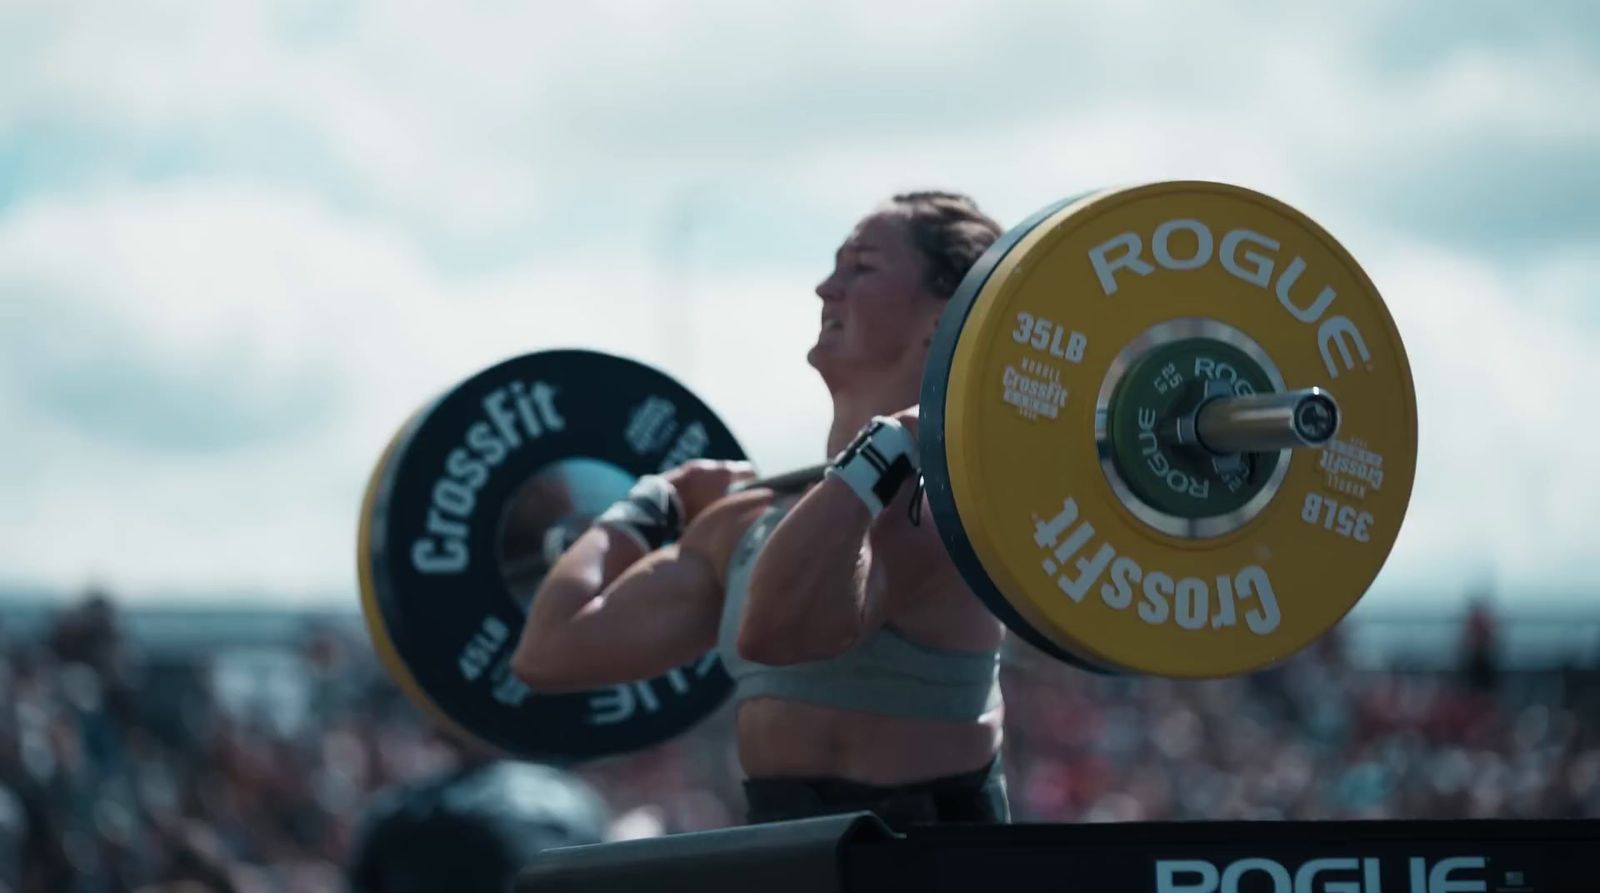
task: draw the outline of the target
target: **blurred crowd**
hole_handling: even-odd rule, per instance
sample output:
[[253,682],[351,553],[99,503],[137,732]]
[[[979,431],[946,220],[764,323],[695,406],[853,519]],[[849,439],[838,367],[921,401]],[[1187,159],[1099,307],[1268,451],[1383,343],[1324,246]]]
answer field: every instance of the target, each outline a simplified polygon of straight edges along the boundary
[[1015,805],[1024,816],[1087,821],[1474,818],[1600,818],[1600,685],[1591,667],[1510,672],[1499,666],[1484,616],[1477,614],[1468,623],[1458,664],[1446,672],[1355,670],[1345,658],[1337,632],[1278,668],[1233,679],[1186,684],[1157,679],[1121,680],[1058,672],[1028,673],[1007,687]]
[[[0,893],[153,890],[346,890],[353,852],[380,794],[490,759],[435,733],[383,675],[362,637],[335,627],[309,626],[270,665],[302,694],[293,712],[232,694],[241,676],[260,687],[269,664],[244,664],[223,640],[202,651],[149,653],[129,634],[114,601],[96,593],[59,612],[43,634],[8,634],[0,609]],[[1339,630],[1281,666],[1245,677],[1196,683],[1090,675],[1020,649],[1002,674],[1008,706],[1005,760],[1015,818],[1020,821],[1130,821],[1164,819],[1273,819],[1600,816],[1600,688],[1593,666],[1523,672],[1497,660],[1494,618],[1479,610],[1462,631],[1458,661],[1446,671],[1357,670],[1346,658]],[[687,735],[650,751],[583,767],[576,773],[604,806],[608,840],[720,827],[738,823],[742,809],[727,710]]]

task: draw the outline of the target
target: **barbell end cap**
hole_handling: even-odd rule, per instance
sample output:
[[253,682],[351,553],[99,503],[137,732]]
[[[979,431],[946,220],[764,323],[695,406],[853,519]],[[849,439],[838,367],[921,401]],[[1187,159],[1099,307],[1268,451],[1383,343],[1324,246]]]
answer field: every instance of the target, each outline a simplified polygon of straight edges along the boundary
[[1333,438],[1339,429],[1342,419],[1338,403],[1328,391],[1319,387],[1307,388],[1305,394],[1294,410],[1293,421],[1296,435],[1309,447],[1321,447]]

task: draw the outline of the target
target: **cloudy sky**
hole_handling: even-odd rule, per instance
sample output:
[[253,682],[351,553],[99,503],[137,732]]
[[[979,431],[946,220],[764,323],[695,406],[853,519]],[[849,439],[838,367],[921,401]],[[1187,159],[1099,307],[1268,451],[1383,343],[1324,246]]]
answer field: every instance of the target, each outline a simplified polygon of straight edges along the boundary
[[813,287],[853,219],[893,190],[931,185],[970,192],[1007,225],[1058,198],[1107,183],[1179,177],[1231,180],[1274,194],[1310,213],[1355,253],[1383,291],[1408,345],[1420,401],[1421,457],[1411,513],[1371,604],[1452,606],[1475,580],[1493,578],[1507,603],[1600,598],[1591,565],[1600,535],[1600,425],[1589,346],[1600,336],[1600,7],[1591,2],[1402,4],[1359,0],[1293,13],[1265,3],[854,2],[452,3],[280,0],[110,2],[10,0],[0,5],[0,517],[0,583],[58,590],[100,580],[135,598],[214,596],[353,604],[355,508],[373,459],[406,412],[439,389],[508,354],[563,345],[623,352],[671,369],[729,419],[756,461],[770,470],[820,459],[828,400],[803,358],[817,325]]

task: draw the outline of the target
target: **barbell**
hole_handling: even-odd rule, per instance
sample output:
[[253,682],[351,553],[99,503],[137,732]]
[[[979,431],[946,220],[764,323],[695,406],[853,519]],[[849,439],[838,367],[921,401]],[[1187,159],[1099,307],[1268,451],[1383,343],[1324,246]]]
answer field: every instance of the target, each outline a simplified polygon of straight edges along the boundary
[[[1408,505],[1415,471],[1417,427],[1414,390],[1403,342],[1376,287],[1344,248],[1312,220],[1277,199],[1227,183],[1175,181],[1106,189],[1051,204],[1004,233],[964,277],[938,324],[920,393],[920,459],[933,524],[965,582],[1013,634],[1061,661],[1096,672],[1204,678],[1250,673],[1296,653],[1335,625],[1369,589],[1392,549]],[[358,566],[363,614],[381,663],[408,697],[437,722],[502,752],[564,764],[641,749],[679,735],[720,707],[733,689],[715,651],[658,677],[588,692],[551,694],[529,690],[509,670],[530,597],[561,550],[639,477],[697,458],[746,459],[734,435],[705,402],[658,368],[598,351],[567,349],[526,353],[488,367],[423,406],[401,425],[371,474],[359,518]],[[745,484],[797,491],[822,478],[818,464]]]

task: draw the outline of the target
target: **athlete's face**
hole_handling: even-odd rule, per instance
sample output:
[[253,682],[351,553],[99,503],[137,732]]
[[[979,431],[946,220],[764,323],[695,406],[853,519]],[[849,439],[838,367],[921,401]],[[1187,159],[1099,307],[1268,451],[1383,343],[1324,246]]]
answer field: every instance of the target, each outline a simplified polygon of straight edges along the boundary
[[923,352],[946,302],[927,288],[924,264],[902,216],[890,208],[864,217],[837,251],[832,273],[815,288],[821,302],[821,329],[807,358],[834,391],[899,367]]

